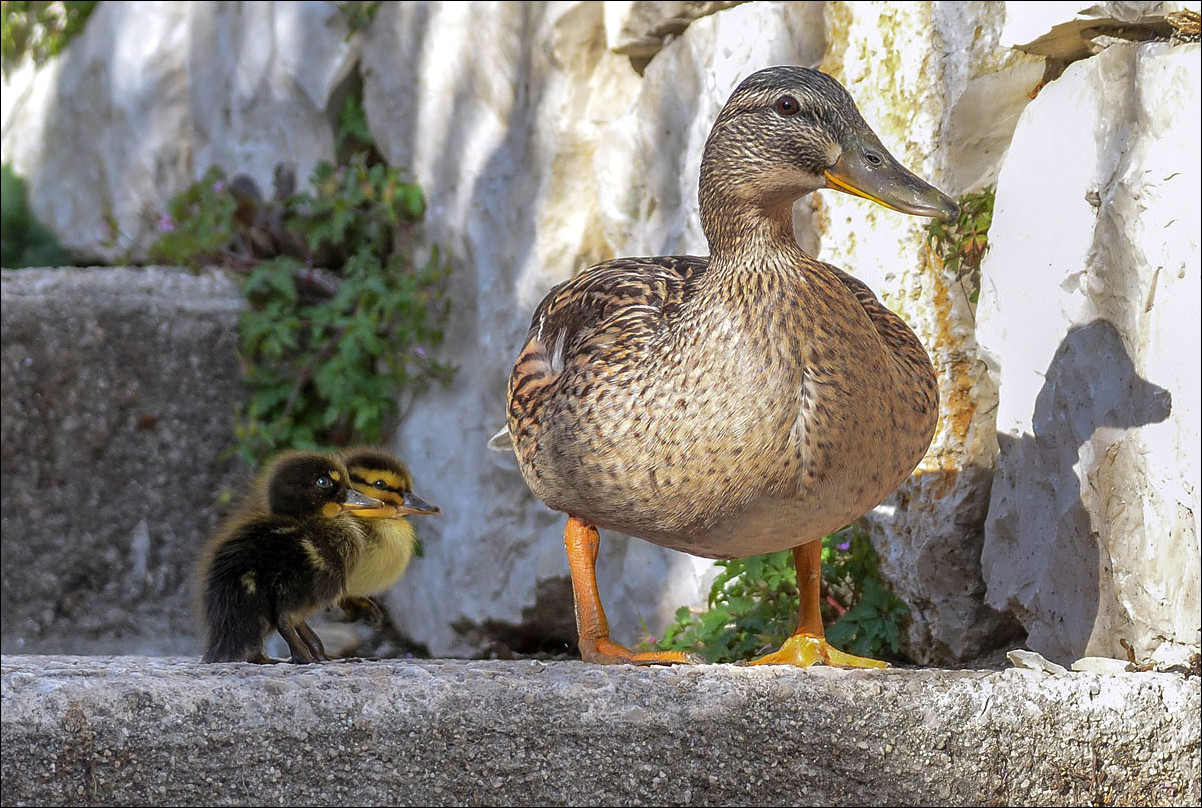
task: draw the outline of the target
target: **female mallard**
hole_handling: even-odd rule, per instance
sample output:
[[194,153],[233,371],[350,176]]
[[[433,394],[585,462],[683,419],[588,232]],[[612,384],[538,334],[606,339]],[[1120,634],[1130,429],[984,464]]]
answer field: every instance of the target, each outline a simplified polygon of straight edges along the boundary
[[924,348],[904,322],[881,304],[863,283],[801,251],[794,237],[792,211],[795,200],[820,188],[837,188],[908,214],[952,218],[959,211],[953,200],[907,171],[884,149],[841,84],[817,70],[785,66],[763,70],[742,81],[720,113],[706,143],[700,174],[700,214],[711,255],[615,259],[596,265],[552,289],[538,307],[508,383],[508,431],[526,484],[549,507],[569,514],[565,538],[574,590],[581,656],[592,663],[666,663],[695,661],[693,654],[634,652],[612,642],[594,578],[599,526],[697,555],[724,559],[792,548],[802,595],[799,626],[782,648],[756,662],[877,667],[883,663],[844,654],[826,645],[819,610],[820,538],[873,508],[910,474],[927,450],[935,428],[939,400],[934,371]]

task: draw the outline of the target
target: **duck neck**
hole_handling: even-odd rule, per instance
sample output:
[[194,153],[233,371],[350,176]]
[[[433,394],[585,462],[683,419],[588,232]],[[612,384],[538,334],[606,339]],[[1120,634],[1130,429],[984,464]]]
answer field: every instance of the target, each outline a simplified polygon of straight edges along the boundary
[[796,241],[793,225],[792,202],[784,202],[769,208],[746,205],[706,205],[703,197],[701,209],[702,226],[710,247],[711,263],[715,265],[738,265],[749,267],[762,263],[767,259],[777,259],[783,256],[794,258],[800,257],[801,250]]

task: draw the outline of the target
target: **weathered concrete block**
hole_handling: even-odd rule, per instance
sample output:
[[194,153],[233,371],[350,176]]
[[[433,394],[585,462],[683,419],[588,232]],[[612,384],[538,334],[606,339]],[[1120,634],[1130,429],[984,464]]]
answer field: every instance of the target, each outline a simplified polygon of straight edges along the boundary
[[199,646],[191,608],[191,575],[201,543],[216,525],[215,496],[237,481],[241,465],[223,458],[234,438],[234,409],[242,394],[235,351],[237,315],[243,300],[234,282],[224,275],[171,269],[104,269],[3,270],[0,281],[3,304],[0,424],[3,492],[1,502],[3,555],[0,622],[4,652],[137,653],[196,653]]
[[204,665],[172,659],[8,656],[0,662],[3,804],[236,805],[964,805],[1198,804],[1200,793],[1200,679],[1176,674],[1046,674],[1035,671],[858,671],[710,666],[662,668],[602,667],[573,662],[359,662],[304,666]]

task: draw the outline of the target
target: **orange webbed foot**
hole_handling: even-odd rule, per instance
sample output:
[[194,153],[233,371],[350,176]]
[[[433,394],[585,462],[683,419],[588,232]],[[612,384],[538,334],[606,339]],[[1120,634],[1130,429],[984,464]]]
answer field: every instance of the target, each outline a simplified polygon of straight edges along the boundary
[[748,663],[752,665],[785,664],[800,667],[810,667],[816,665],[825,665],[843,668],[862,668],[877,669],[889,667],[886,662],[850,654],[831,646],[823,637],[805,633],[796,633],[787,639],[777,651],[767,654]]
[[581,657],[583,661],[598,664],[668,665],[681,664],[702,664],[707,661],[700,655],[688,652],[666,651],[635,652],[606,638],[598,638],[591,641],[582,640],[580,646]]

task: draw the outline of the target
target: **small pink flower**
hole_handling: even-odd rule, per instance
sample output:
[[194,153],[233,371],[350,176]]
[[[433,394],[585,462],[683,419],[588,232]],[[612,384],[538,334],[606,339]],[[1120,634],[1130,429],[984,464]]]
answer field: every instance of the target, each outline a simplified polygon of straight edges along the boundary
[[164,232],[172,232],[175,228],[175,224],[170,215],[163,213],[160,218],[157,226],[159,231]]
[[212,190],[218,194],[224,190],[224,183],[222,180],[218,180],[213,183]]

